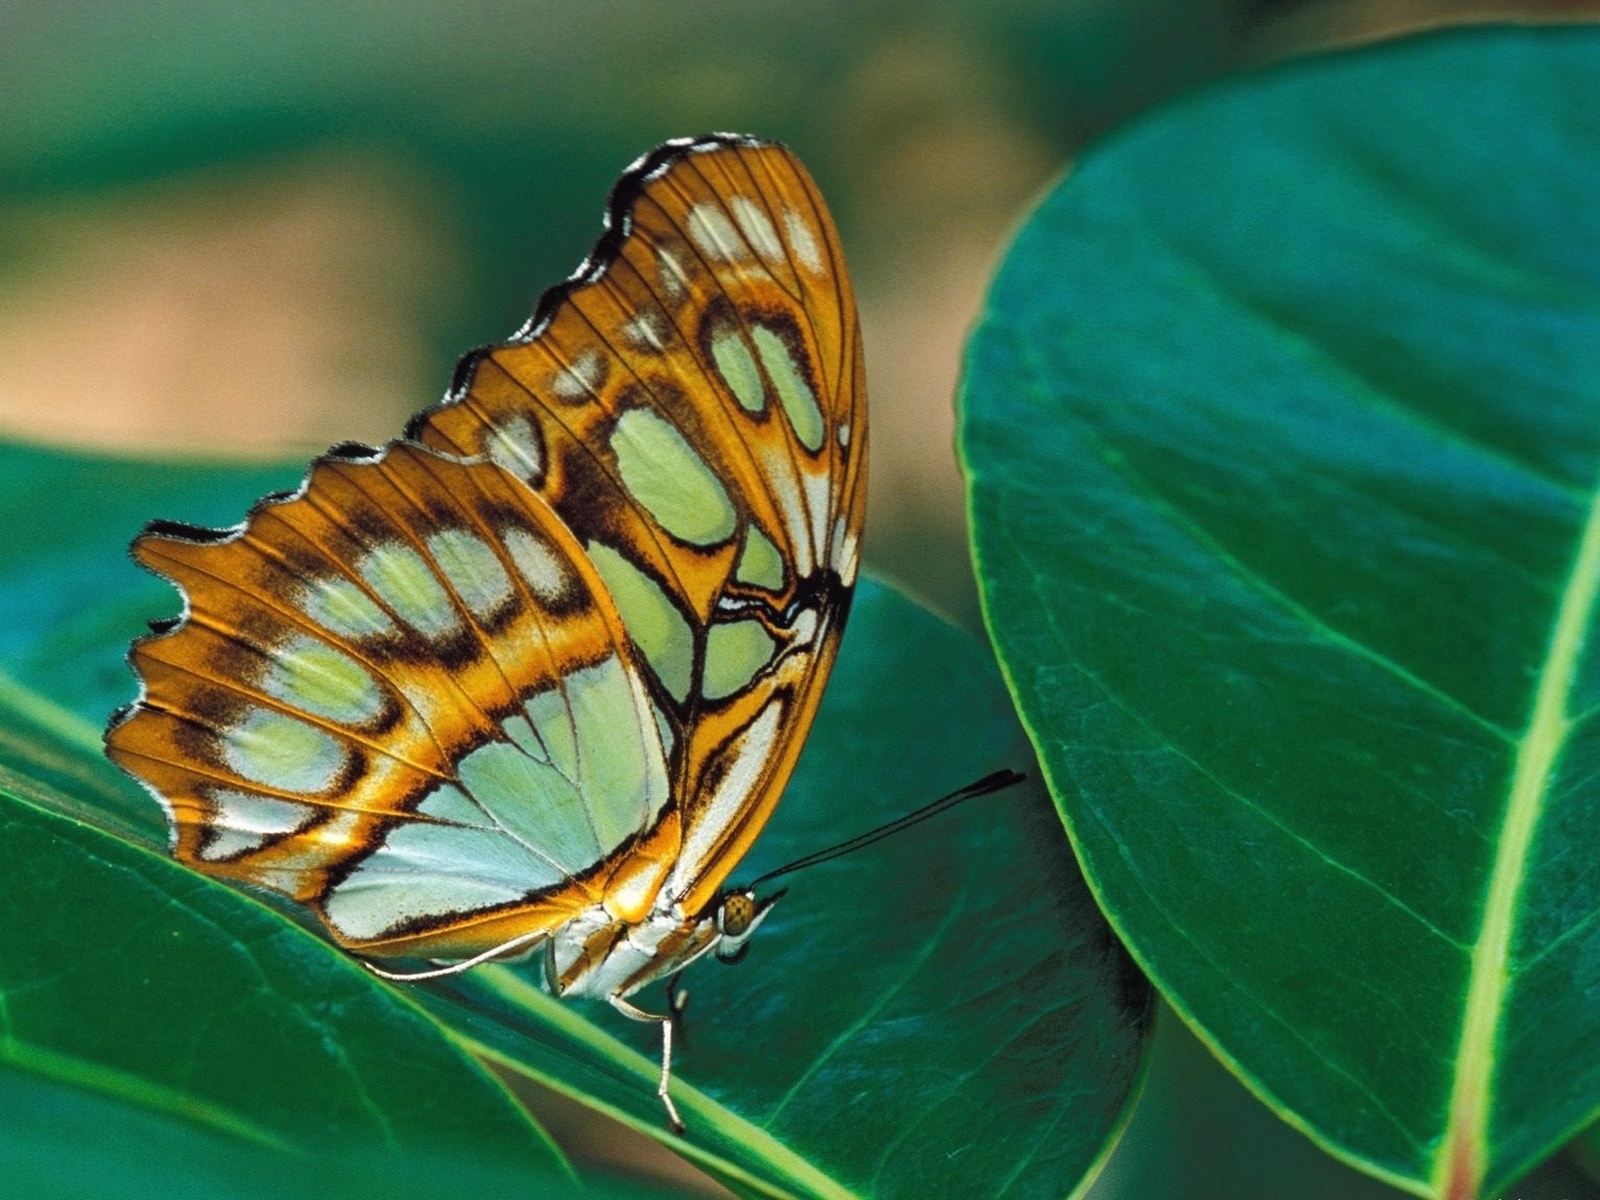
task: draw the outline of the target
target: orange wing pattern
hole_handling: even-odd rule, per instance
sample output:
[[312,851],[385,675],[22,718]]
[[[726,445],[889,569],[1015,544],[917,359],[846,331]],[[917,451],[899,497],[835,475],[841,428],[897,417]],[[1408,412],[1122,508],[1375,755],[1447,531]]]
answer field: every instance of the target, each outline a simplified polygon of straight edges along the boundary
[[[352,446],[317,461],[299,494],[260,503],[243,526],[216,534],[180,526],[153,525],[135,544],[139,562],[181,586],[189,602],[182,621],[136,643],[131,656],[144,692],[107,735],[110,755],[152,789],[172,815],[176,856],[208,872],[277,890],[317,909],[343,943],[371,952],[444,953],[565,919],[599,896],[607,874],[604,857],[657,822],[668,798],[659,734],[616,610],[569,530],[539,498],[493,464],[467,463],[401,443],[382,453]],[[528,801],[542,786],[539,752],[596,725],[575,693],[581,681],[590,707],[599,703],[612,754],[635,768],[631,794],[595,798],[626,815],[620,837],[568,847],[572,831],[534,815],[546,843],[525,853],[498,844],[509,825],[491,768],[512,773]],[[506,753],[521,743],[536,753],[508,765]],[[376,918],[359,912],[352,896],[384,909]],[[581,800],[589,781],[571,770]]]
[[336,447],[293,495],[267,498],[234,530],[212,531],[156,522],[135,543],[136,558],[184,592],[185,614],[133,646],[142,696],[111,723],[107,751],[168,807],[177,857],[207,872],[278,890],[314,908],[342,944],[369,954],[463,959],[549,935],[551,985],[619,996],[709,948],[719,935],[705,912],[777,803],[817,707],[850,604],[864,504],[865,398],[857,317],[835,230],[809,176],[783,146],[720,135],[665,145],[633,166],[614,190],[605,235],[577,276],[547,294],[519,337],[463,358],[452,394],[385,450]]
[[691,913],[709,899],[763,826],[793,768],[835,655],[854,581],[865,497],[866,414],[863,358],[854,301],[836,232],[813,181],[785,147],[722,136],[665,145],[636,163],[612,194],[607,234],[571,282],[548,293],[520,337],[464,359],[451,398],[413,423],[410,434],[427,445],[499,461],[544,494],[594,557],[650,670],[652,693],[681,738],[671,767],[689,832],[675,883]]

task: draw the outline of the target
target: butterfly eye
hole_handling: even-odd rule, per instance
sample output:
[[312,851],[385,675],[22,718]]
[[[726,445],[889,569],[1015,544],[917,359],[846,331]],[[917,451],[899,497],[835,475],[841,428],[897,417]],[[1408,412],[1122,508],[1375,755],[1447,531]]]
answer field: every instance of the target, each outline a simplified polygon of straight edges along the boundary
[[718,911],[717,920],[719,931],[727,938],[742,940],[747,935],[756,915],[756,909],[753,896],[748,893],[733,893],[724,898]]
[[747,952],[750,937],[774,904],[785,892],[780,891],[760,901],[749,890],[725,893],[718,905],[715,919],[718,932],[722,935],[715,952],[720,961],[730,964],[740,961]]

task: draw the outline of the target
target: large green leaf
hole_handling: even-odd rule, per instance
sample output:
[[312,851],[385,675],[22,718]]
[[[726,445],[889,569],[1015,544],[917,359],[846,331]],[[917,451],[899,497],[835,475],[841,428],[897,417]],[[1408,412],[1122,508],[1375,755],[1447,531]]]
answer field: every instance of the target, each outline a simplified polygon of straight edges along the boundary
[[1019,703],[1101,905],[1172,1003],[1261,1096],[1334,1152],[1422,1196],[1491,1196],[1593,1117],[1600,1100],[1600,792],[1595,783],[1600,663],[1587,652],[1600,571],[1600,32],[1575,29],[1461,33],[1285,67],[1239,82],[1140,124],[1089,154],[1024,227],[998,278],[968,360],[962,435],[987,615]]
[[[698,966],[686,979],[694,997],[675,1090],[690,1130],[682,1141],[668,1135],[654,1089],[657,1032],[598,1009],[560,1003],[538,993],[522,968],[490,967],[437,987],[387,987],[279,912],[167,861],[138,841],[160,831],[136,789],[97,756],[95,719],[133,689],[119,658],[141,615],[170,614],[176,594],[125,565],[121,545],[146,515],[226,522],[242,509],[259,473],[111,463],[0,449],[0,489],[0,527],[18,551],[0,556],[0,592],[13,596],[6,661],[18,678],[0,691],[0,767],[16,785],[15,820],[29,840],[0,834],[0,870],[33,880],[6,893],[0,971],[37,998],[36,1042],[82,1061],[78,1073],[37,1070],[157,1109],[206,1098],[224,1115],[210,1123],[268,1128],[329,1120],[321,1107],[292,1103],[308,1091],[301,1066],[277,1044],[306,1027],[332,1057],[374,1054],[336,1081],[347,1091],[370,1067],[374,1114],[394,1089],[421,1107],[449,1112],[448,1128],[473,1124],[477,1091],[504,1103],[486,1074],[461,1061],[462,1045],[671,1143],[742,1191],[773,1195],[1066,1194],[1091,1173],[1118,1127],[1138,1073],[1151,993],[1095,910],[1041,788],[995,795],[847,858],[798,874],[740,967]],[[821,715],[786,801],[748,861],[746,877],[843,839],[1028,753],[993,663],[973,642],[889,591],[867,581]],[[436,1080],[410,1056],[412,1043],[451,1057],[460,1077]],[[73,912],[57,916],[49,898],[73,887]],[[117,1081],[159,1081],[163,1100]],[[95,936],[115,948],[89,957],[82,948]],[[57,971],[66,945],[82,970]]]
[[[499,1157],[418,1151],[398,1155],[352,1144],[336,1156],[291,1154],[212,1133],[190,1123],[30,1072],[0,1067],[0,1175],[8,1200],[144,1200],[157,1195],[163,1200],[526,1200],[579,1193],[574,1189]],[[581,1193],[587,1200],[642,1200],[659,1192],[591,1179]]]
[[[75,747],[0,703],[0,719],[13,742],[0,773],[0,926],[0,1063],[123,1101],[158,1118],[178,1118],[186,1127],[168,1135],[178,1144],[200,1146],[205,1131],[298,1160],[335,1154],[486,1162],[564,1192],[572,1180],[569,1168],[496,1080],[426,1014],[380,989],[358,966],[250,898],[210,884],[151,850],[65,816],[114,780],[97,778],[92,745]],[[129,1168],[142,1178],[190,1179],[188,1165],[152,1155]],[[57,794],[61,763],[82,764],[68,779],[94,782],[78,794]],[[5,1151],[16,1152],[18,1130],[8,1124]]]

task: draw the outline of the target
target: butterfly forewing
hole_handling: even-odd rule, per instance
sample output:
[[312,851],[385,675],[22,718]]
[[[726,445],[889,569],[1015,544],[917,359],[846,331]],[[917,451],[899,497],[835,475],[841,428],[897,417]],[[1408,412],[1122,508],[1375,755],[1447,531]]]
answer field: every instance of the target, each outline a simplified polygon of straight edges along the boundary
[[538,489],[577,534],[606,581],[645,664],[655,698],[682,742],[672,765],[687,832],[671,886],[690,912],[708,899],[752,841],[782,790],[811,720],[840,635],[854,577],[864,500],[865,396],[857,317],[836,233],[806,170],[782,146],[719,138],[665,147],[636,165],[614,194],[608,234],[588,268],[548,297],[523,338],[467,359],[456,396],[412,427],[418,440],[455,453],[489,455]]

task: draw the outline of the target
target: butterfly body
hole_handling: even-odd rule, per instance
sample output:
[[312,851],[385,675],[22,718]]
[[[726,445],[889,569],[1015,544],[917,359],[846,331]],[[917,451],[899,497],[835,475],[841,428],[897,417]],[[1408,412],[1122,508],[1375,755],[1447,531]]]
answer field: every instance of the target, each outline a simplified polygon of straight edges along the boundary
[[133,645],[141,694],[108,729],[107,751],[164,805],[177,858],[206,872],[285,894],[314,911],[337,942],[362,956],[462,963],[525,952],[537,954],[552,992],[619,1001],[707,953],[737,955],[767,906],[723,885],[777,804],[817,706],[848,612],[864,506],[865,393],[855,308],[834,228],[808,175],[783,146],[718,134],[663,146],[634,165],[614,190],[605,235],[576,276],[547,293],[524,331],[463,358],[450,394],[387,447],[338,446],[316,462],[296,492],[264,498],[235,529],[213,531],[156,521],[134,543],[135,558],[179,586],[185,611]]

